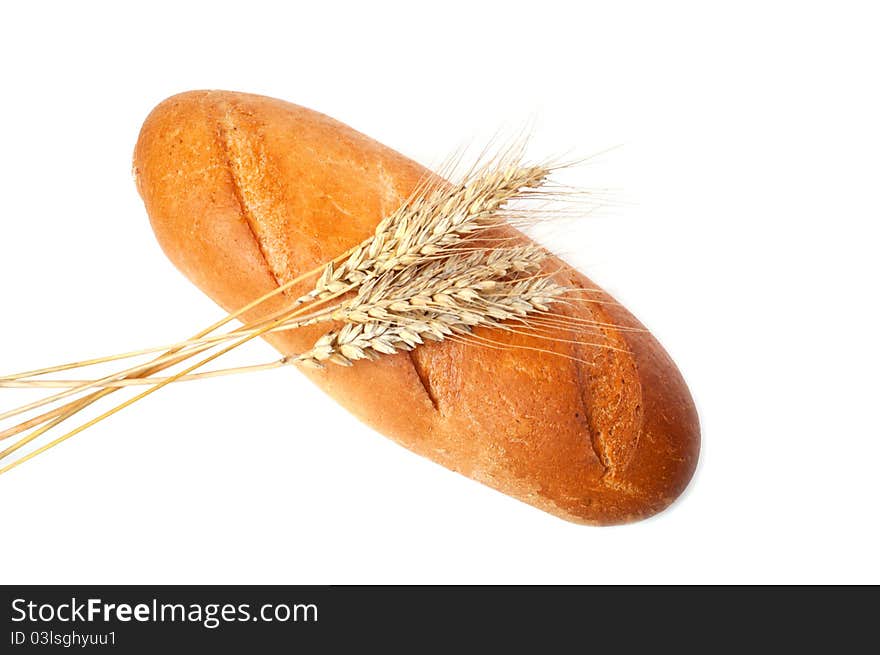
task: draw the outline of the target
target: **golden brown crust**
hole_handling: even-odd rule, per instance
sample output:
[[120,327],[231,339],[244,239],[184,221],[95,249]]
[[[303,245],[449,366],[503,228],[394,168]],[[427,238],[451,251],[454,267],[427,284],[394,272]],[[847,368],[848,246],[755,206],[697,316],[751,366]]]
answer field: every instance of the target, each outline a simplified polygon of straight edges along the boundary
[[[363,421],[417,453],[558,516],[581,523],[612,524],[640,519],[662,510],[680,494],[692,475],[699,451],[699,427],[691,396],[674,364],[649,332],[623,330],[641,325],[617,304],[580,303],[572,315],[617,326],[587,333],[559,330],[557,341],[495,331],[484,335],[501,343],[525,348],[482,348],[445,341],[352,367],[305,372],[311,379]],[[426,172],[421,166],[329,117],[282,101],[240,93],[201,91],[177,95],[161,103],[146,120],[135,150],[134,172],[157,238],[170,259],[198,286],[230,312],[278,285],[335,257],[371,234],[377,222],[401,204]],[[285,355],[306,350],[325,329],[317,326],[273,335],[267,339]],[[584,288],[596,288],[587,278],[566,266],[560,278]],[[246,317],[253,320],[280,307],[284,301],[276,298]],[[591,341],[612,349],[562,341]],[[288,295],[306,292],[308,282]]]

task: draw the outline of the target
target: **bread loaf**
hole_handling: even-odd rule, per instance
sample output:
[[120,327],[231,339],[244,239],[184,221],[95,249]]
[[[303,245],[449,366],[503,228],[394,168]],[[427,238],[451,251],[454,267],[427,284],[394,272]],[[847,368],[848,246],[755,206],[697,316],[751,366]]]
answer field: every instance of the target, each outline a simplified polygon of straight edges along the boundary
[[[604,525],[633,521],[663,510],[683,491],[693,472],[699,452],[699,426],[693,402],[678,370],[656,340],[647,331],[628,331],[609,326],[642,327],[618,304],[580,303],[573,315],[610,325],[589,337],[615,349],[577,344],[577,329],[561,330],[558,343],[495,330],[491,337],[508,344],[557,351],[560,355],[521,348],[491,349],[449,341],[425,344],[407,353],[304,373],[362,421],[413,451],[498,490],[573,522]],[[145,121],[134,154],[134,174],[158,241],[170,259],[188,278],[229,312],[236,310],[279,285],[339,255],[372,234],[377,223],[401,204],[427,172],[420,165],[325,115],[275,99],[232,92],[196,91],[175,96],[161,103]],[[327,328],[315,326],[268,335],[267,340],[284,355],[306,351]],[[253,310],[245,319],[258,320],[311,288],[307,282]],[[595,288],[586,277],[559,262],[564,267],[557,277],[562,283]]]

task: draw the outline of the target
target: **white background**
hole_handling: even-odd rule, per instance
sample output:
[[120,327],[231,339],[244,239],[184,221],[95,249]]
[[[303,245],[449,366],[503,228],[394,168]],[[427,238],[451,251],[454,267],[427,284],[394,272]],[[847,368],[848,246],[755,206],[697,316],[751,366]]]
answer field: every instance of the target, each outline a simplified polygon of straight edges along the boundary
[[[580,186],[613,185],[632,201],[624,208],[559,227],[549,242],[631,308],[660,338],[684,372],[699,406],[704,438],[700,468],[686,495],[661,516],[635,525],[597,530],[566,523],[412,455],[356,422],[293,371],[283,370],[171,387],[0,478],[2,583],[414,583],[880,582],[878,562],[877,267],[879,149],[876,17],[850,3],[669,3],[445,3],[271,4],[250,1],[233,3],[4,3],[0,18],[2,152],[0,156],[0,367],[2,373],[178,340],[220,317],[220,311],[169,265],[154,240],[130,175],[130,156],[141,123],[155,103],[193,87],[241,90],[276,96],[326,112],[429,165],[461,145],[537,117],[531,153],[537,157],[623,146],[568,175]],[[232,363],[272,359],[267,345],[255,344]],[[21,393],[2,390],[0,409],[24,401]]]

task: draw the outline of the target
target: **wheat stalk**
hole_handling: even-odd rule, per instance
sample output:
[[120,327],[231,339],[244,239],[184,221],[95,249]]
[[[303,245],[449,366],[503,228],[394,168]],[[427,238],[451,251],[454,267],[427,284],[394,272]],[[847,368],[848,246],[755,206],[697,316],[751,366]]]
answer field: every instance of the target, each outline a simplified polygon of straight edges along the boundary
[[[537,245],[507,245],[515,238],[498,236],[497,228],[529,212],[508,206],[512,201],[554,196],[545,186],[553,167],[547,165],[525,166],[509,153],[477,170],[472,169],[459,184],[448,184],[438,178],[429,178],[407,201],[378,224],[373,235],[334,260],[283,285],[188,339],[166,348],[148,349],[0,377],[0,386],[67,386],[65,391],[0,415],[0,420],[87,392],[89,393],[0,432],[0,439],[33,430],[0,453],[0,461],[101,399],[125,386],[149,384],[150,388],[0,469],[1,474],[173,382],[251,370],[264,370],[288,363],[317,367],[332,363],[346,366],[417,347],[427,340],[453,339],[492,345],[491,338],[471,333],[476,326],[516,331],[512,323],[537,330],[558,327],[570,320],[580,327],[601,325],[554,313],[550,306],[568,297],[571,290],[556,283],[541,269],[549,254]],[[273,331],[294,329],[322,322],[336,324],[305,353],[267,364],[195,373],[197,369],[246,342]],[[41,380],[41,375],[165,350],[163,354],[146,363],[94,380]],[[220,334],[212,334],[227,323],[311,277],[316,278],[312,289],[270,316]],[[227,343],[223,348],[172,375],[156,377],[159,372]]]

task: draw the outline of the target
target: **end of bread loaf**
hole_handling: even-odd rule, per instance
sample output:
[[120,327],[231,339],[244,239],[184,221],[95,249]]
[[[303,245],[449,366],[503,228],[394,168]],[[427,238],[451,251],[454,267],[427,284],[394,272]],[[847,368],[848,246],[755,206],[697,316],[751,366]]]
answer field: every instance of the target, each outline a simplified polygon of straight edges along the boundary
[[[605,293],[571,311],[575,316],[607,325],[598,336],[607,348],[577,344],[577,329],[560,332],[559,343],[548,345],[524,334],[492,334],[510,349],[479,348],[449,341],[426,344],[411,352],[305,374],[364,422],[408,448],[451,469],[569,521],[594,525],[623,524],[658,513],[683,492],[693,474],[699,454],[699,425],[693,401],[679,371],[655,338],[638,321]],[[159,243],[178,269],[228,311],[234,311],[284,282],[331,259],[370,235],[378,222],[401,204],[426,172],[420,165],[325,115],[275,99],[225,91],[193,91],[164,100],[147,118],[135,149],[134,175]],[[274,334],[266,340],[287,355],[305,351],[323,330],[319,327]],[[561,283],[596,290],[591,280],[556,259]],[[245,316],[253,321],[283,306],[278,298]],[[290,291],[292,297],[309,289],[308,283]]]

